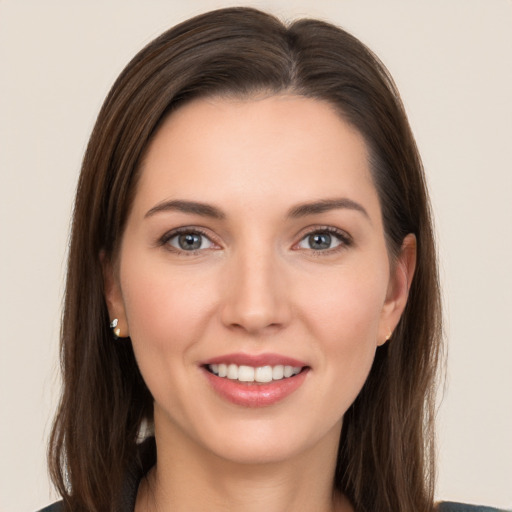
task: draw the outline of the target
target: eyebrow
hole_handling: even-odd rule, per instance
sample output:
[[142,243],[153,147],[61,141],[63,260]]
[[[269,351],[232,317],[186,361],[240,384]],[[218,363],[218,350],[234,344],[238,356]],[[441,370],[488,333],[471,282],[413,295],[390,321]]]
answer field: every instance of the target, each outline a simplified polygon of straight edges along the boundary
[[298,218],[310,215],[318,214],[337,209],[348,209],[360,212],[370,221],[370,217],[366,209],[359,203],[347,198],[336,198],[334,199],[327,199],[298,205],[289,210],[288,216],[292,218]]
[[[334,199],[327,199],[300,204],[290,209],[286,216],[290,218],[300,218],[305,216],[318,214],[337,209],[348,209],[360,212],[370,221],[368,213],[362,205],[348,198],[338,198]],[[217,207],[210,204],[200,202],[184,200],[171,200],[162,202],[151,208],[145,215],[145,219],[158,213],[175,211],[203,216],[221,220],[226,218],[226,214]]]
[[181,200],[170,200],[168,201],[163,201],[152,208],[145,214],[145,218],[147,218],[161,212],[176,211],[184,213],[194,214],[215,219],[223,219],[227,216],[222,211],[215,206],[200,202]]

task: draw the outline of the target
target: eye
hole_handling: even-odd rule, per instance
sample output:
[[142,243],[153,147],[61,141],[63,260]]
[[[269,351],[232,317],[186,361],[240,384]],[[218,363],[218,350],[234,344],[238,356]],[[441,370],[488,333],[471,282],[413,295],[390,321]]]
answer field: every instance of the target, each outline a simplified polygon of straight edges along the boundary
[[307,234],[298,244],[298,248],[316,251],[327,251],[338,248],[337,247],[350,245],[350,239],[347,235],[340,231],[332,228],[328,229],[323,229],[314,231]]
[[162,240],[162,243],[177,251],[194,252],[214,247],[214,243],[204,234],[199,231],[190,229],[188,230],[183,230],[178,232],[174,231],[165,236]]

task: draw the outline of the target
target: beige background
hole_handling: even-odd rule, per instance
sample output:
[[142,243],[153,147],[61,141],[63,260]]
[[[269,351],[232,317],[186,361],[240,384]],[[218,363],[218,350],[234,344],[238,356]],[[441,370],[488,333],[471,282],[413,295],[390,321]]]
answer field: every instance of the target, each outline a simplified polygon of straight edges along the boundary
[[[399,86],[424,160],[437,219],[449,343],[449,377],[439,416],[439,497],[512,508],[512,106],[512,2],[508,0],[339,0],[273,1],[246,1],[287,18],[306,15],[328,19],[348,29],[374,49],[389,67]],[[98,109],[113,80],[138,49],[172,24],[210,8],[236,4],[228,1],[115,0],[101,1],[0,0],[0,212],[1,216],[0,307],[0,512],[32,511],[52,500],[45,467],[45,445],[58,389],[57,343],[69,220],[75,184],[84,148]]]

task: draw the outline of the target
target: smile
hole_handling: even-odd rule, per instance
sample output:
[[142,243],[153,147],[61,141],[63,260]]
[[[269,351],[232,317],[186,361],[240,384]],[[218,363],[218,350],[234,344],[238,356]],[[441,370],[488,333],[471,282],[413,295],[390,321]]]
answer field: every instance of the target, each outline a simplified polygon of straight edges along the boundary
[[259,383],[268,383],[273,381],[277,381],[288,378],[298,374],[302,371],[303,367],[299,366],[283,365],[278,365],[272,366],[268,365],[255,367],[246,365],[241,365],[221,363],[219,364],[211,364],[207,365],[207,369],[216,376],[233,380],[250,383],[254,382]]
[[290,357],[278,354],[267,354],[252,355],[240,353],[226,354],[202,362],[200,366],[213,391],[221,398],[238,406],[255,408],[270,406],[278,403],[297,392],[302,386],[306,380],[311,368],[306,362]]

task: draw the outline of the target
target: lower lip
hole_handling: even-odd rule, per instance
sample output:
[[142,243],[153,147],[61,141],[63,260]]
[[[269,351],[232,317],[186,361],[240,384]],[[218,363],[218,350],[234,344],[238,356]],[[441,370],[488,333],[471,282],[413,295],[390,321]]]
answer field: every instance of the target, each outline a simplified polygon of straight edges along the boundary
[[297,390],[304,382],[308,369],[306,368],[297,375],[268,383],[243,383],[239,381],[217,376],[205,369],[203,370],[213,389],[223,398],[234,404],[247,407],[263,407],[275,404],[287,397]]

